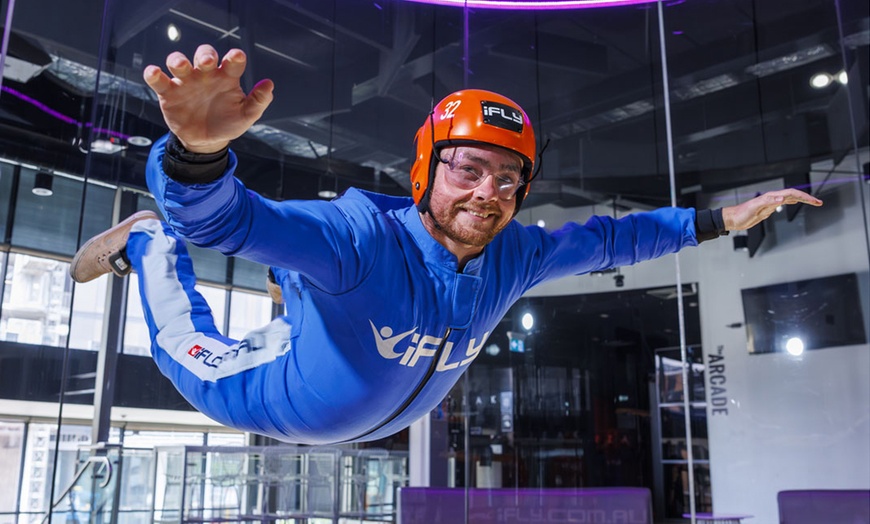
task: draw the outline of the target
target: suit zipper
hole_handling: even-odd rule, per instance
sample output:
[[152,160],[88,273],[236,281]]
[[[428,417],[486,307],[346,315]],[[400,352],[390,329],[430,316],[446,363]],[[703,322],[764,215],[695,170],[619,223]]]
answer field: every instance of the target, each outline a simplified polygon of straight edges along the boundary
[[359,436],[353,439],[353,441],[361,439],[381,429],[393,421],[406,409],[407,409],[420,394],[422,390],[434,374],[440,361],[442,353],[446,345],[448,337],[452,332],[452,328],[448,327],[440,343],[425,375],[412,393],[406,399],[402,405],[383,422],[374,428]]

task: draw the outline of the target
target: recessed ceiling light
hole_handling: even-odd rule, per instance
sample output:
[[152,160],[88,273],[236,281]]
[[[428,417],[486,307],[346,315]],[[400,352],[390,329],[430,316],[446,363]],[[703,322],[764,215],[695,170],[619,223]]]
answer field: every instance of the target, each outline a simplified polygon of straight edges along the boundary
[[840,84],[845,85],[847,84],[848,80],[848,74],[844,71],[840,71],[837,76],[837,80]]
[[819,89],[826,87],[831,84],[832,80],[832,76],[827,73],[817,73],[811,77],[810,81],[810,85],[814,88]]
[[528,331],[531,330],[534,325],[534,317],[529,311],[523,314],[521,320],[521,324],[524,329]]
[[181,38],[181,32],[179,28],[174,24],[170,23],[167,27],[167,36],[171,42],[178,42]]
[[792,337],[788,339],[786,345],[786,349],[789,354],[796,356],[798,356],[802,354],[805,348],[805,346],[801,338],[797,337]]
[[147,147],[152,144],[152,140],[146,137],[142,136],[130,136],[126,141],[131,145],[141,147]]
[[318,196],[321,198],[326,199],[330,199],[334,198],[338,195],[335,191],[331,190],[322,190],[318,192]]

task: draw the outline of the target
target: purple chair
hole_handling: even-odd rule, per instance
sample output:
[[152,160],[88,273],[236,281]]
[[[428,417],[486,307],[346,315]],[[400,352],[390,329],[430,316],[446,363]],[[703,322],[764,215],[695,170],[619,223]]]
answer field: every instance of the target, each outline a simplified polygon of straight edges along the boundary
[[780,524],[870,524],[870,490],[787,490],[778,493],[778,501]]
[[536,489],[532,488],[465,489],[461,488],[429,488],[407,487],[400,489],[398,509],[399,515],[398,524],[462,524],[466,522],[476,524],[539,524],[555,522],[623,522],[635,524],[652,524],[651,495],[647,488]]

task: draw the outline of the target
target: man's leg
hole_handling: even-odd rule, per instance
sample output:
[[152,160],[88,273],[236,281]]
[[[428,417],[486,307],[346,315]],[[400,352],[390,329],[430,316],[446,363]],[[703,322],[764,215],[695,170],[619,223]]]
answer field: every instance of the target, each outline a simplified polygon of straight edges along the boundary
[[203,297],[194,288],[196,281],[191,261],[183,241],[177,238],[168,225],[157,221],[141,221],[132,227],[126,248],[126,256],[139,275],[140,293],[152,343],[152,356],[163,374],[169,378],[186,399],[200,411],[224,424],[244,430],[274,434],[276,429],[267,410],[262,382],[268,374],[264,368],[282,357],[291,348],[289,324],[281,317],[263,327],[249,332],[242,341],[237,341],[221,335],[215,326],[210,308]]
[[151,337],[152,355],[161,371],[193,406],[208,416],[226,425],[242,430],[256,432],[287,440],[294,440],[294,415],[286,398],[284,362],[291,347],[290,326],[283,318],[276,319],[264,327],[251,331],[239,342],[218,333],[208,304],[196,290],[192,263],[184,244],[167,225],[156,219],[156,215],[138,214],[87,242],[76,256],[72,277],[78,281],[88,280],[127,265],[138,272],[143,309]]

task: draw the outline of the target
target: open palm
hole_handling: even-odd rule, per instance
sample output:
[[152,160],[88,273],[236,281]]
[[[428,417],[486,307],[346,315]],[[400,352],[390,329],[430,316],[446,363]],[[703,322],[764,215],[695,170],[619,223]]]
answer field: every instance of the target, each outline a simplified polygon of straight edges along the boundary
[[157,95],[166,124],[188,150],[199,153],[208,153],[220,150],[232,140],[240,136],[259,119],[272,100],[273,83],[269,80],[262,80],[246,95],[239,82],[246,66],[246,57],[243,51],[232,48],[219,63],[217,50],[208,45],[201,45],[195,52],[193,63],[181,52],[174,52],[167,57],[166,66],[172,78],[157,66],[151,65],[145,68],[143,76],[146,82]]

